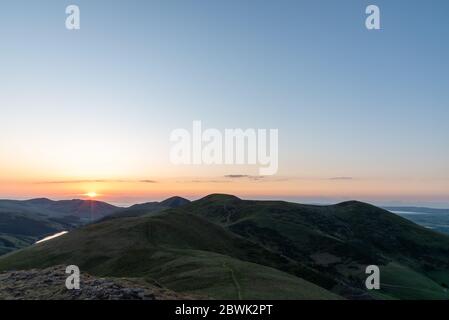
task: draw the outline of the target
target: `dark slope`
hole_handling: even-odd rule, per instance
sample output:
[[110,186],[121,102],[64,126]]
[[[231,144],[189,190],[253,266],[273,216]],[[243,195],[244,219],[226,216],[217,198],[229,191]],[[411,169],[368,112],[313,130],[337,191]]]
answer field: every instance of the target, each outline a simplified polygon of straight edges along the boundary
[[[54,240],[0,258],[0,270],[39,268],[60,264],[78,264],[82,269],[95,275],[138,277],[154,280],[173,290],[203,294],[218,298],[330,298],[329,293],[324,288],[349,298],[448,299],[449,295],[444,287],[449,283],[449,237],[431,231],[387,211],[361,202],[352,201],[330,206],[303,205],[279,201],[250,201],[231,196],[214,194],[194,202],[161,212],[133,218],[118,218],[87,226]],[[381,267],[381,291],[368,291],[364,288],[365,268],[372,263]]]
[[80,199],[55,201],[44,198],[38,198],[40,199],[23,200],[25,201],[15,200],[0,200],[0,214],[4,212],[27,213],[43,215],[49,217],[56,217],[75,216],[81,219],[85,219],[91,221],[101,218],[117,211],[120,208],[104,202],[92,200],[78,200]]
[[49,235],[56,233],[60,231],[73,229],[77,225],[79,224],[79,220],[73,217],[59,218],[50,218],[39,214],[4,212],[0,212],[0,255],[25,247]]
[[43,268],[60,264],[76,264],[84,271],[98,276],[143,277],[150,281],[154,280],[166,287],[181,292],[190,292],[218,298],[246,298],[333,299],[338,297],[315,285],[289,274],[266,266],[288,263],[286,259],[199,217],[187,214],[174,212],[151,217],[114,219],[90,225],[48,242],[37,245],[0,258],[0,270]]
[[167,207],[174,208],[182,206],[190,203],[190,200],[178,196],[174,196],[162,201],[160,204]]
[[104,219],[110,216],[113,218],[131,216],[137,216],[152,213],[156,213],[171,208],[175,208],[190,202],[182,197],[173,197],[160,202],[145,203],[137,205],[124,209],[114,206],[104,202],[91,200],[71,200],[53,201],[46,198],[41,198],[22,201],[16,200],[0,200],[0,255],[25,247],[49,235],[65,230],[71,230],[84,224]]
[[[352,201],[330,206],[322,206],[304,205],[279,201],[245,201],[233,196],[215,194],[206,197],[176,210],[200,216],[222,226],[235,233],[314,270],[320,274],[335,279],[332,290],[349,296],[361,294],[355,288],[363,289],[364,270],[367,265],[374,264],[385,267],[385,285],[400,285],[414,287],[414,279],[422,276],[435,293],[430,295],[434,298],[449,297],[443,288],[449,284],[449,237],[431,231],[387,211],[368,204]],[[428,292],[416,290],[409,294],[391,288],[383,292],[398,298],[410,298],[427,296]],[[400,266],[402,274],[408,273],[410,277],[397,277],[395,266]],[[305,279],[314,280],[307,274],[302,274]]]
[[0,255],[25,247],[49,235],[65,230],[70,230],[83,224],[97,219],[116,211],[118,208],[103,202],[87,200],[76,200],[54,201],[44,198],[21,201],[15,200],[0,200]]
[[150,202],[139,204],[134,205],[130,207],[118,210],[114,213],[107,216],[100,220],[101,222],[112,219],[131,217],[137,217],[147,215],[156,214],[162,211],[167,209],[176,208],[190,203],[190,201],[181,197],[176,196],[167,199],[160,202]]

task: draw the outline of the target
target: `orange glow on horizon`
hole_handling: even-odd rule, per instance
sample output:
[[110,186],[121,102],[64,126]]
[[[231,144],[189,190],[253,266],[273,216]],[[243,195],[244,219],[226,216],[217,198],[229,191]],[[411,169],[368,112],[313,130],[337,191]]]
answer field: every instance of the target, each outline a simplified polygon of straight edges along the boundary
[[341,199],[365,200],[376,199],[392,200],[401,199],[408,200],[441,201],[445,199],[449,185],[448,180],[430,181],[418,180],[370,179],[332,180],[321,178],[300,178],[288,177],[282,178],[268,177],[257,180],[253,180],[245,178],[224,178],[220,177],[204,178],[195,178],[181,177],[150,180],[125,179],[69,180],[61,180],[44,182],[10,181],[0,181],[0,198],[17,199],[27,199],[45,197],[55,200],[83,198],[94,199],[121,205],[132,204],[165,199],[172,196],[180,196],[194,200],[212,193],[221,193],[232,194],[245,199],[269,198],[276,199],[314,198]]
[[99,196],[96,192],[92,191],[90,192],[88,192],[84,194],[86,196],[90,198],[95,198]]

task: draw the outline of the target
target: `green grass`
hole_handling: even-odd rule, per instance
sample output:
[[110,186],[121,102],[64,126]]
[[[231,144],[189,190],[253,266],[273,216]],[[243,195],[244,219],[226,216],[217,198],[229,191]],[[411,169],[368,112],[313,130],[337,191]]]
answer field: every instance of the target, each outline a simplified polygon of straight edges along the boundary
[[[367,265],[391,266],[392,260],[403,266],[403,270],[409,276],[397,277],[396,281],[397,285],[410,286],[410,282],[416,281],[416,287],[430,282],[433,286],[438,282],[437,287],[426,288],[429,299],[442,298],[440,283],[448,283],[449,271],[449,237],[424,228],[385,210],[356,201],[352,201],[330,206],[303,205],[278,201],[244,201],[232,196],[222,195],[212,195],[176,210],[191,213],[205,218],[228,229],[233,232],[289,259],[297,262],[302,269],[297,274],[332,291],[341,282],[358,290],[365,291],[363,284],[366,276],[364,272]],[[388,297],[406,299],[413,297],[425,298],[427,294],[409,294],[397,289],[388,291]],[[391,267],[387,267],[385,273],[389,277]],[[319,257],[332,257],[332,259],[319,259]],[[373,297],[378,297],[380,293],[373,293]],[[304,268],[313,272],[304,272]],[[325,280],[334,279],[333,283]],[[283,269],[291,273],[295,271]]]
[[[176,291],[200,294],[215,298],[232,299],[332,299],[344,294],[350,297],[369,295],[373,298],[388,299],[448,299],[442,284],[449,280],[449,237],[424,228],[382,209],[355,201],[329,206],[302,205],[278,201],[244,201],[232,196],[212,195],[203,199],[153,215],[130,218],[120,218],[89,225],[54,240],[0,257],[0,270],[40,268],[61,264],[76,264],[83,270],[98,276],[134,277],[156,282]],[[368,292],[364,286],[366,265],[380,265],[382,290]]]
[[381,288],[380,292],[388,296],[399,296],[403,299],[411,300],[428,299],[432,300],[449,299],[449,293],[441,286],[430,278],[422,274],[416,272],[405,266],[395,263],[391,263],[386,266],[381,267]]
[[194,216],[173,213],[154,217],[134,218],[106,221],[102,223],[90,225],[48,242],[36,245],[6,256],[0,259],[0,270],[40,268],[61,264],[75,264],[85,271],[99,276],[138,277],[157,282],[170,289],[180,292],[194,293],[222,299],[274,299],[278,298],[293,299],[337,299],[337,295],[295,276],[254,262],[265,262],[282,261],[280,257],[205,220]]

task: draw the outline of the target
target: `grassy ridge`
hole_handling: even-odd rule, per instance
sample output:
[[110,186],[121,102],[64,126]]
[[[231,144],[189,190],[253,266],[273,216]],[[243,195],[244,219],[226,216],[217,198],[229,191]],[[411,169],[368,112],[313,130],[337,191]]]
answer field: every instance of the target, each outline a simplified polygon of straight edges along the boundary
[[[328,206],[303,205],[278,201],[247,201],[225,195],[211,195],[200,200],[158,213],[151,211],[133,218],[117,218],[86,226],[54,240],[34,246],[0,258],[0,270],[39,268],[62,264],[75,264],[94,275],[121,277],[135,277],[158,283],[175,291],[199,294],[214,298],[251,299],[261,298],[310,299],[333,299],[341,296],[357,299],[375,298],[386,299],[446,299],[449,274],[449,237],[429,230],[377,207],[354,201]],[[364,286],[366,265],[379,265],[381,269],[381,291],[367,291]]]
[[[154,217],[134,218],[107,221],[82,228],[52,241],[33,246],[0,259],[0,270],[43,268],[59,264],[76,264],[83,270],[99,276],[139,277],[154,281],[176,291],[198,293],[216,298],[235,299],[275,298],[298,299],[302,298],[317,299],[334,299],[338,296],[299,278],[289,274],[260,264],[286,263],[283,258],[259,246],[232,234],[221,227],[195,216],[177,213],[171,213]],[[267,287],[277,289],[266,291]]]
[[[392,278],[394,274],[400,286],[409,287],[415,280],[420,287],[425,281],[432,292],[426,295],[431,298],[448,298],[445,289],[448,285],[449,265],[449,237],[427,229],[382,209],[356,201],[352,201],[330,206],[322,206],[304,205],[279,201],[245,201],[233,196],[215,194],[177,209],[179,211],[188,212],[205,218],[228,229],[235,233],[312,270],[316,270],[322,276],[335,279],[333,283],[319,283],[324,287],[349,297],[361,296],[364,292],[365,266],[372,264],[383,266],[387,276]],[[411,296],[399,290],[386,290],[384,294],[406,299]],[[305,279],[318,283],[310,274],[302,273]],[[409,277],[402,276],[399,272],[406,272]],[[413,295],[422,298],[426,293]],[[391,268],[392,264],[401,268]]]

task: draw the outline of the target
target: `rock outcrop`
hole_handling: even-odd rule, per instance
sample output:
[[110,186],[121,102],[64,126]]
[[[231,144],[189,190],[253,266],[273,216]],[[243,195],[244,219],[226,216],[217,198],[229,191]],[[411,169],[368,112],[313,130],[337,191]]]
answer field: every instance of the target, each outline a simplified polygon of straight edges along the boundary
[[179,294],[159,286],[150,284],[138,279],[114,278],[100,278],[88,274],[82,273],[80,279],[80,290],[68,290],[65,285],[66,278],[70,275],[65,273],[65,266],[57,266],[41,270],[37,269],[0,273],[0,299],[11,300],[167,300],[190,299],[194,298],[186,295]]

